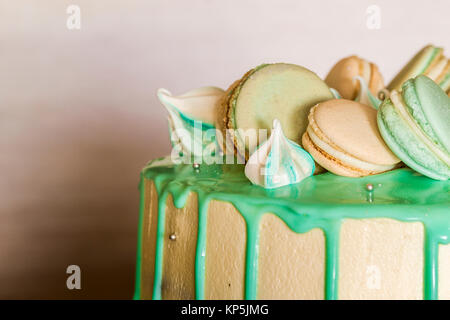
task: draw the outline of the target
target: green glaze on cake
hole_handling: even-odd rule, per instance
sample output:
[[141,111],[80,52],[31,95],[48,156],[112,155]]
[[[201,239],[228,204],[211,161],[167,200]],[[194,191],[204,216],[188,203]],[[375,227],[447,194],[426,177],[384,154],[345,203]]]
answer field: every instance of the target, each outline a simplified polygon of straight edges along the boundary
[[[325,299],[338,299],[339,255],[339,236],[341,223],[344,219],[373,218],[389,218],[407,222],[422,222],[425,229],[424,260],[424,299],[438,299],[438,245],[450,243],[450,181],[434,181],[405,168],[392,171],[383,174],[361,178],[347,178],[328,173],[306,178],[301,183],[276,189],[266,189],[252,184],[245,178],[243,165],[202,165],[199,170],[194,170],[191,165],[171,165],[151,163],[141,172],[141,203],[135,299],[140,299],[142,234],[144,209],[144,181],[148,179],[154,182],[158,195],[158,217],[155,271],[153,299],[161,299],[161,291],[163,244],[165,237],[165,208],[167,196],[172,194],[176,208],[183,208],[190,192],[194,192],[198,195],[199,213],[198,241],[196,250],[195,275],[196,299],[204,299],[207,209],[210,201],[214,199],[232,203],[245,219],[247,227],[247,233],[245,279],[245,299],[257,299],[257,291],[259,224],[262,216],[269,212],[275,214],[287,224],[290,229],[297,233],[304,233],[316,227],[324,231],[326,242]],[[365,186],[370,183],[376,188],[371,192],[367,191]]]

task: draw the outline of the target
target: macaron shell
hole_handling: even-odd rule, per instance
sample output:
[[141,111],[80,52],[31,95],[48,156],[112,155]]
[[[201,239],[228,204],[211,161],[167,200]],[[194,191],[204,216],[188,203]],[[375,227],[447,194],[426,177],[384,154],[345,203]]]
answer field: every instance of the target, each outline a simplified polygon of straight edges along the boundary
[[378,127],[383,138],[392,151],[408,166],[417,171],[433,179],[442,180],[447,180],[450,176],[450,169],[443,161],[436,157],[420,139],[418,139],[406,122],[400,116],[391,100],[387,99],[382,104],[379,109],[377,117]]
[[380,90],[384,89],[384,80],[377,66],[376,65],[356,56],[350,56],[339,61],[330,71],[325,80],[326,83],[332,88],[337,90],[344,99],[354,100],[357,97],[358,93],[361,89],[358,81],[355,81],[355,77],[358,76],[362,77],[366,82],[371,93],[376,96]]
[[382,75],[377,66],[373,63],[370,64],[371,68],[371,78],[368,85],[370,90],[373,95],[377,96],[380,91],[384,89],[384,80]]
[[[291,64],[278,63],[259,67],[242,79],[238,85],[233,91],[227,105],[228,110],[226,126],[230,129],[267,129],[269,135],[273,120],[277,118],[281,123],[286,137],[295,142],[300,143],[302,133],[306,130],[307,122],[307,116],[311,107],[317,103],[334,98],[327,85],[313,72],[300,66]],[[235,141],[240,153],[248,155],[241,143]]]
[[425,76],[419,76],[414,80],[416,92],[422,107],[422,110],[428,122],[432,128],[440,143],[449,154],[450,152],[450,100],[444,91],[432,80]]
[[315,107],[313,115],[315,122],[327,139],[329,144],[342,151],[360,160],[379,165],[392,165],[401,161],[388,149],[379,132],[377,125],[377,110],[363,104],[348,100],[342,99],[336,99],[323,102]]
[[222,97],[218,102],[217,110],[218,110],[217,114],[218,118],[216,122],[217,129],[221,130],[222,136],[222,141],[218,141],[221,147],[225,154],[231,154],[235,152],[235,148],[234,145],[230,146],[227,145],[226,140],[227,121],[228,121],[227,115],[228,111],[228,106],[229,100],[234,90],[240,83],[241,79],[238,79],[230,85],[230,86]]
[[441,79],[443,80],[438,80],[437,82],[443,90],[447,92],[448,93],[450,93],[450,67],[446,75]]
[[325,81],[329,87],[336,89],[340,93],[343,98],[352,100],[355,99],[358,91],[358,84],[354,81],[354,77],[360,75],[360,59],[356,56],[350,56],[352,57],[345,58],[336,63],[336,64],[330,71],[325,79]]
[[449,59],[446,67],[440,76],[437,78],[436,83],[445,91],[449,91],[450,89],[450,61]]
[[318,164],[329,171],[334,173],[338,175],[350,177],[358,177],[370,175],[371,173],[367,171],[354,168],[344,164],[336,158],[332,157],[322,150],[315,145],[309,137],[308,133],[306,131],[302,137],[302,143],[304,147],[311,155]]
[[234,137],[230,131],[231,136],[229,141],[228,136],[227,129],[232,128],[231,124],[230,114],[232,110],[232,104],[234,97],[235,97],[239,87],[255,72],[260,68],[261,68],[267,65],[263,64],[247,71],[241,78],[233,82],[230,86],[226,91],[222,98],[218,102],[218,108],[217,106],[218,113],[217,126],[223,136],[218,138],[222,140],[218,142],[222,149],[225,154],[232,154],[237,155],[240,159],[243,156],[239,154],[234,141]]
[[443,49],[428,45],[419,51],[403,68],[395,77],[390,83],[387,87],[389,91],[396,90],[400,90],[403,83],[409,79],[423,73],[432,65],[434,60],[439,58],[442,53]]

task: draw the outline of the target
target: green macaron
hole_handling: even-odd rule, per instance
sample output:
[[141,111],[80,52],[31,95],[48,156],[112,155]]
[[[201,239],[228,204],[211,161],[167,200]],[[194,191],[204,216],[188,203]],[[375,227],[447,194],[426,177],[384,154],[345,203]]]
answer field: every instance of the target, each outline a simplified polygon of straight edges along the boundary
[[[326,83],[313,72],[301,66],[283,63],[274,64],[263,64],[247,72],[242,78],[231,85],[221,102],[219,124],[223,124],[221,129],[228,132],[231,136],[237,153],[247,159],[256,145],[252,140],[256,140],[260,143],[260,129],[267,130],[269,135],[274,119],[279,120],[287,138],[301,145],[301,138],[307,127],[309,110],[316,104],[323,101],[333,99],[333,95]],[[224,137],[228,133],[224,132]]]
[[380,133],[390,148],[405,164],[422,174],[437,180],[446,180],[450,178],[450,98],[435,82],[426,76],[422,75],[406,81],[402,86],[402,91],[392,90],[390,98],[383,102],[378,111],[377,120]]
[[444,56],[442,48],[431,45],[427,45],[416,54],[402,69],[387,86],[388,90],[400,90],[404,82],[410,79],[422,74],[427,76],[440,85],[444,91],[450,91],[450,61]]

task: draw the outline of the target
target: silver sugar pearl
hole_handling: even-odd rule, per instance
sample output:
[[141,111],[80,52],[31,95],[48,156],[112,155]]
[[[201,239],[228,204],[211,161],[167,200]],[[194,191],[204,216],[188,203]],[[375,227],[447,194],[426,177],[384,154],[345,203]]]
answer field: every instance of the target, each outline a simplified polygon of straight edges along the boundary
[[378,92],[377,96],[379,100],[384,101],[387,97],[388,99],[390,94],[388,90],[384,89],[383,89]]
[[169,237],[170,240],[175,241],[176,239],[176,234],[171,234]]
[[200,164],[198,163],[193,163],[193,167],[195,170],[199,170],[200,168]]
[[366,189],[369,191],[373,191],[374,187],[373,185],[369,183],[369,184],[366,185]]

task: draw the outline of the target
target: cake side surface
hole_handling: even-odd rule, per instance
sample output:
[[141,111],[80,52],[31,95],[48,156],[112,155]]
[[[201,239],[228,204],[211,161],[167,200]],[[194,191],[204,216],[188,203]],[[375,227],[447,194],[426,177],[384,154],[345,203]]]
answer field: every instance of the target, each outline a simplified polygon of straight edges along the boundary
[[[323,270],[322,281],[304,282],[305,288],[311,287],[311,292],[323,292],[322,299],[348,298],[346,287],[346,262],[342,262],[342,255],[352,245],[344,245],[348,236],[345,226],[351,218],[363,224],[353,229],[362,231],[374,225],[383,226],[408,243],[414,243],[414,259],[408,258],[403,250],[404,259],[398,259],[399,265],[421,279],[421,283],[414,282],[414,297],[418,297],[417,290],[423,291],[423,298],[432,299],[446,297],[449,283],[433,282],[433,279],[449,279],[443,266],[448,259],[449,226],[450,183],[433,181],[406,169],[401,169],[375,176],[355,179],[326,174],[307,178],[302,183],[273,190],[267,190],[249,183],[242,172],[242,165],[202,165],[198,171],[190,165],[178,165],[160,166],[151,165],[142,172],[142,180],[152,180],[157,190],[150,202],[158,201],[159,207],[166,206],[167,194],[173,195],[175,208],[183,208],[190,197],[189,193],[195,193],[198,198],[198,222],[191,224],[198,236],[195,240],[195,274],[193,282],[196,299],[217,298],[305,298],[294,288],[286,288],[286,292],[292,289],[290,297],[278,292],[272,294],[263,288],[275,288],[271,281],[285,281],[297,271],[283,264],[278,259],[279,269],[288,268],[271,279],[267,277],[260,279],[271,268],[278,268],[266,262],[268,246],[264,244],[264,228],[281,228],[284,224],[286,231],[278,238],[290,239],[287,233],[291,232],[292,239],[303,236],[315,229],[323,233],[321,246],[319,235],[310,243],[294,240],[299,244],[285,243],[285,261],[289,261],[287,254],[297,255],[292,261],[312,260],[322,256],[324,267],[315,267]],[[242,231],[245,222],[245,234],[230,243],[231,237],[220,245],[220,237],[214,237],[220,225],[226,223],[225,218],[214,228],[210,228],[223,210],[228,210],[228,219]],[[212,266],[220,263],[207,260],[212,249],[223,253],[222,263],[228,263],[231,267],[222,267],[223,272],[229,272],[228,276],[222,277],[220,289],[214,288],[215,283]],[[161,286],[163,274],[155,272],[152,299],[165,298],[157,291]],[[160,244],[156,246],[154,269],[161,269],[164,246]],[[365,242],[380,252],[380,257],[387,252],[386,246],[376,247],[381,238],[374,237]],[[159,227],[157,242],[172,241],[158,220]],[[137,279],[137,287],[142,291],[134,298],[150,298],[143,291],[144,272]],[[376,221],[383,218],[400,225],[396,228]],[[386,274],[382,266],[378,266],[382,274],[394,279],[392,267]],[[416,259],[423,260],[422,266],[408,267]],[[268,225],[264,221],[268,212],[274,220]],[[272,243],[281,247],[286,240],[276,243],[277,232]],[[311,248],[303,252],[311,251],[309,259],[302,251],[305,246]],[[397,292],[403,293],[406,289],[397,283]],[[153,260],[141,259],[142,265],[151,264]],[[369,193],[365,186],[369,183],[375,187]],[[423,243],[422,250],[417,252],[417,243]],[[311,294],[310,298],[322,298],[319,294]],[[424,272],[417,276],[417,268],[422,268]],[[152,229],[148,226],[141,226],[145,232]],[[365,266],[371,266],[366,256]],[[405,298],[398,293],[393,298]],[[381,293],[386,290],[382,283]],[[227,277],[233,280],[227,284]],[[383,294],[374,297],[384,298]],[[216,253],[216,261],[220,255]],[[175,243],[181,240],[177,237]]]

